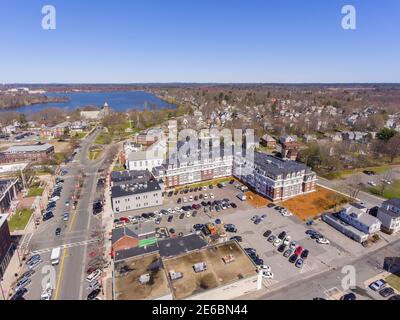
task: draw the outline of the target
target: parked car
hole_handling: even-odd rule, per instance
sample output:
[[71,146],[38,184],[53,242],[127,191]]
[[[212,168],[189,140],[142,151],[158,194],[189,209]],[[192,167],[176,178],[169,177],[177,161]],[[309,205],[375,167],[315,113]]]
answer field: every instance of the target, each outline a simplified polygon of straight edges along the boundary
[[265,238],[269,238],[269,237],[272,233],[272,231],[271,230],[267,230],[263,235]]
[[266,206],[269,208],[273,208],[276,206],[272,203],[271,203]]
[[101,290],[102,289],[98,289],[94,290],[88,295],[87,300],[93,300],[100,294]]
[[369,287],[370,289],[376,292],[380,291],[380,290],[386,286],[387,282],[385,280],[381,279],[379,280],[378,280],[370,284]]
[[276,238],[276,236],[274,235],[272,235],[268,238],[268,242],[272,243],[275,242]]
[[102,271],[98,269],[96,270],[89,275],[88,275],[86,279],[88,282],[92,282],[98,280],[101,275]]
[[388,287],[386,288],[385,288],[380,291],[379,292],[380,295],[385,298],[389,297],[395,294],[395,292],[393,288],[389,287]]
[[350,293],[348,294],[347,294],[341,297],[340,300],[348,301],[352,301],[356,300],[356,295],[354,293]]
[[308,258],[309,254],[309,250],[304,250],[301,255],[301,258],[304,260]]
[[231,237],[230,240],[234,240],[238,242],[242,242],[243,240],[241,236],[233,236],[235,237]]
[[278,252],[283,253],[286,249],[287,246],[283,244],[279,246],[278,251]]
[[399,301],[400,299],[400,295],[394,295],[387,300],[391,301]]
[[58,236],[61,234],[61,228],[57,228],[55,231],[55,235]]
[[63,221],[68,221],[69,219],[69,213],[65,213],[63,216]]
[[298,255],[294,254],[291,256],[290,255],[289,262],[291,263],[295,263],[297,261],[298,257]]
[[278,237],[280,240],[284,240],[287,235],[287,233],[285,232],[281,232],[278,236]]
[[295,251],[296,256],[297,255],[301,255],[303,251],[303,247],[299,246],[298,246]]
[[330,241],[324,238],[319,238],[318,240],[317,238],[317,243],[320,244],[325,245],[329,245],[330,243]]
[[285,251],[283,255],[285,258],[289,258],[293,253],[293,250],[289,249]]
[[282,240],[278,238],[278,239],[275,240],[273,244],[274,247],[278,247],[282,244]]
[[304,260],[300,258],[300,259],[297,260],[295,266],[298,268],[302,268],[304,264]]

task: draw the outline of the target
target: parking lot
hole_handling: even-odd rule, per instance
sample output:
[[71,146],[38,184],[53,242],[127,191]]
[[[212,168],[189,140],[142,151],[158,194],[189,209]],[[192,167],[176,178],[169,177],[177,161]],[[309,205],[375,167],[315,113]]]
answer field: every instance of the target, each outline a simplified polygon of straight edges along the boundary
[[[176,236],[181,233],[185,234],[193,232],[193,226],[197,224],[204,224],[221,220],[221,224],[233,224],[237,229],[237,233],[227,233],[227,237],[240,236],[243,240],[240,245],[244,248],[252,248],[256,250],[259,258],[263,260],[265,265],[270,266],[275,277],[264,281],[265,286],[269,287],[279,283],[293,281],[306,275],[330,268],[335,261],[346,256],[346,251],[332,240],[330,245],[322,245],[311,239],[305,232],[310,228],[295,216],[285,217],[272,207],[256,208],[248,201],[241,202],[236,196],[241,192],[232,184],[227,184],[223,189],[216,187],[212,189],[182,193],[166,195],[163,206],[122,213],[115,216],[116,219],[123,217],[132,217],[140,215],[144,212],[148,213],[171,209],[174,210],[178,207],[187,206],[204,202],[226,199],[236,204],[237,208],[230,208],[220,211],[204,212],[204,208],[189,211],[198,213],[194,218],[191,214],[176,212],[174,214],[162,215],[159,227],[175,231]],[[296,242],[296,247],[300,246],[305,250],[309,250],[310,254],[302,267],[298,268],[280,253],[263,235],[267,230],[271,230],[273,234],[277,236],[284,231]],[[201,199],[178,204],[178,199],[199,197],[200,194],[208,194],[208,200]],[[254,215],[262,216],[266,215],[265,219],[256,225],[251,219]],[[169,222],[168,217],[173,216],[173,220]],[[210,192],[214,197],[210,200]]]

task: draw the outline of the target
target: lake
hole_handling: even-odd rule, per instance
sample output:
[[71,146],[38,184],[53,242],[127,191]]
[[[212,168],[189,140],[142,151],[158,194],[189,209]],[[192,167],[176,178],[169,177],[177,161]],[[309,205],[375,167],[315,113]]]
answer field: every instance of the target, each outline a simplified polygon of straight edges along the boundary
[[12,111],[24,113],[31,113],[38,112],[46,108],[52,107],[56,107],[71,111],[81,107],[89,106],[102,107],[106,101],[110,107],[115,111],[119,112],[123,112],[131,109],[142,110],[146,108],[149,109],[154,105],[159,109],[164,108],[175,108],[176,106],[159,99],[154,94],[142,91],[117,91],[115,92],[88,92],[60,93],[46,93],[47,96],[52,97],[68,97],[70,101],[63,103],[57,103],[39,104],[10,109],[1,111]]

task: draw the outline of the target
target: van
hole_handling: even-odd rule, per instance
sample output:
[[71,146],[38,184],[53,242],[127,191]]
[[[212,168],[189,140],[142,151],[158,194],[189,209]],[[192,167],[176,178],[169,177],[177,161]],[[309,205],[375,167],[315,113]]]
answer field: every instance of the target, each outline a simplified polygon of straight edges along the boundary
[[59,247],[55,248],[54,248],[51,253],[51,262],[53,266],[58,265],[59,263],[60,256],[61,250],[61,248]]
[[98,279],[101,275],[101,270],[97,269],[97,270],[93,272],[88,276],[86,280],[89,282],[92,282]]
[[247,200],[247,196],[245,194],[241,193],[242,194],[238,194],[237,197],[238,199],[242,201],[246,201]]

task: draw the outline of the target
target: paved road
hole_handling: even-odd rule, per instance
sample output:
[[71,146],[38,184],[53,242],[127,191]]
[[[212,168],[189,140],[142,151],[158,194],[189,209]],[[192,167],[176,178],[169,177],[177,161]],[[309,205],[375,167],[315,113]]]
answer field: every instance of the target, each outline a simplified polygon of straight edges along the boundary
[[[344,294],[348,292],[355,292],[358,300],[382,300],[381,296],[366,288],[364,282],[372,278],[383,271],[382,269],[384,258],[389,257],[397,256],[400,249],[400,239],[370,254],[364,256],[355,260],[348,260],[347,263],[343,263],[342,267],[348,265],[354,266],[356,273],[356,289],[345,291],[342,287],[342,279],[346,275],[342,273],[342,268],[337,268],[299,281],[276,291],[267,293],[257,297],[257,299],[264,300],[311,300],[318,297],[326,299],[337,299]],[[255,298],[253,296],[243,298]],[[336,293],[336,295],[331,295]]]
[[[97,180],[99,176],[99,170],[104,163],[105,156],[95,161],[89,161],[88,152],[100,130],[96,130],[83,141],[80,149],[72,162],[65,167],[69,173],[64,177],[65,181],[61,197],[58,203],[55,218],[41,225],[31,239],[29,247],[30,251],[38,251],[42,253],[43,264],[37,269],[29,288],[29,292],[26,298],[34,300],[39,299],[42,291],[42,283],[43,276],[40,271],[44,265],[49,265],[51,248],[62,246],[60,263],[56,268],[56,287],[53,294],[53,300],[76,300],[85,299],[88,293],[85,285],[86,267],[89,251],[88,246],[97,246],[91,242],[95,239],[100,237],[96,234],[102,229],[101,220],[92,215],[92,204],[96,195]],[[65,206],[65,200],[70,200],[80,171],[85,174],[81,196],[76,212]],[[70,211],[70,218],[68,222],[64,222],[62,218],[63,213]],[[62,228],[61,237],[55,237],[55,229],[58,227]]]
[[[332,180],[332,181],[321,178],[320,177],[318,182],[321,186],[333,189],[343,193],[347,195],[349,195],[349,190],[346,184],[346,181],[342,180]],[[368,193],[366,192],[360,191],[357,197],[369,207],[380,206],[385,199],[379,197]]]

